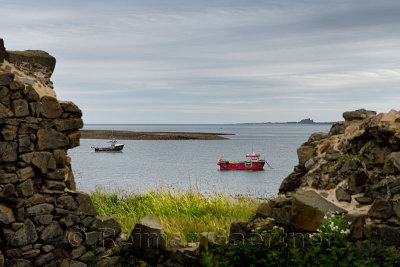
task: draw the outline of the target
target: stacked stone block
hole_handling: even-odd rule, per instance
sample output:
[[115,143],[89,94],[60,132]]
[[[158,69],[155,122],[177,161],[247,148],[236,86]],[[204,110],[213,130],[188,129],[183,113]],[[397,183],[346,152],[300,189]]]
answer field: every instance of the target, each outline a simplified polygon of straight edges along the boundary
[[[71,159],[67,153],[67,149],[79,146],[80,134],[79,129],[83,127],[82,112],[74,103],[66,101],[59,101],[51,96],[40,96],[30,84],[20,81],[18,76],[4,69],[0,69],[0,262],[0,266],[86,266],[94,259],[100,264],[116,264],[120,261],[118,245],[121,228],[112,217],[99,217],[88,195],[77,191],[71,166]],[[0,38],[0,66],[4,56],[3,42]]]

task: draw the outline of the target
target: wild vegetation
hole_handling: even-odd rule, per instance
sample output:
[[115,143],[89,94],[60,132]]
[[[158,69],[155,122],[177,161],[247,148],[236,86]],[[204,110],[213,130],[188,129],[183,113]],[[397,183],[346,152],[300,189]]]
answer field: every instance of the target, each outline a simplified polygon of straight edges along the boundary
[[[350,237],[350,223],[345,223],[342,216],[336,216],[326,216],[324,221],[320,226],[316,233],[306,235],[302,237],[296,236],[291,237],[284,233],[282,228],[276,226],[272,227],[273,223],[269,229],[254,229],[254,234],[252,238],[232,243],[220,243],[215,249],[206,251],[204,255],[204,261],[206,266],[320,266],[400,266],[400,250],[393,246],[385,246],[376,241],[374,235],[374,230],[372,224],[368,232],[369,238],[354,244]],[[268,217],[266,221],[272,221]]]
[[259,201],[246,196],[232,196],[227,194],[215,192],[208,194],[203,194],[197,189],[191,189],[187,190],[164,187],[141,194],[135,194],[131,193],[123,194],[119,192],[109,192],[99,189],[90,194],[93,203],[100,216],[113,216],[121,225],[123,232],[130,233],[138,221],[147,214],[151,213],[159,217],[168,236],[173,235],[180,237],[182,241],[193,242],[199,240],[199,234],[202,232],[215,232],[224,233],[229,231],[230,224],[234,221],[247,221],[251,216],[255,214]]

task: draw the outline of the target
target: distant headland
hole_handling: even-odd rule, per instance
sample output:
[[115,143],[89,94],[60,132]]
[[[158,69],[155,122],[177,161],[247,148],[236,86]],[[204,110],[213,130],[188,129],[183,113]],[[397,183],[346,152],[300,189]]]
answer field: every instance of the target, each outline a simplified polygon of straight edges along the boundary
[[315,122],[313,119],[309,118],[305,118],[307,119],[303,119],[297,122],[268,122],[250,123],[239,123],[237,124],[246,125],[257,125],[274,124],[315,124],[326,125],[330,125],[336,122]]

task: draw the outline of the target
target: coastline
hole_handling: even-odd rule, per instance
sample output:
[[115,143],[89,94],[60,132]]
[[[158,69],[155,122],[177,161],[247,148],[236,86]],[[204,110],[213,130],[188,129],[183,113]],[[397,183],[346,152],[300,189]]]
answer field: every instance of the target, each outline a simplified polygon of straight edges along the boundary
[[114,138],[120,140],[224,140],[229,139],[220,135],[232,135],[234,134],[222,133],[210,133],[188,132],[147,132],[125,131],[99,130],[81,130],[81,139],[110,139],[113,134]]

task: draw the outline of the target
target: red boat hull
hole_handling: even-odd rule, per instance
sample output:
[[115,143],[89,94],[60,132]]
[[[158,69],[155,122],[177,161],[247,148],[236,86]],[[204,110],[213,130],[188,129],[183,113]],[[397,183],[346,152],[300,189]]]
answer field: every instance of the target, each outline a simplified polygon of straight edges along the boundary
[[220,170],[263,170],[265,163],[266,162],[260,162],[244,163],[246,162],[231,163],[227,162],[227,163],[222,162],[218,165],[220,166]]

